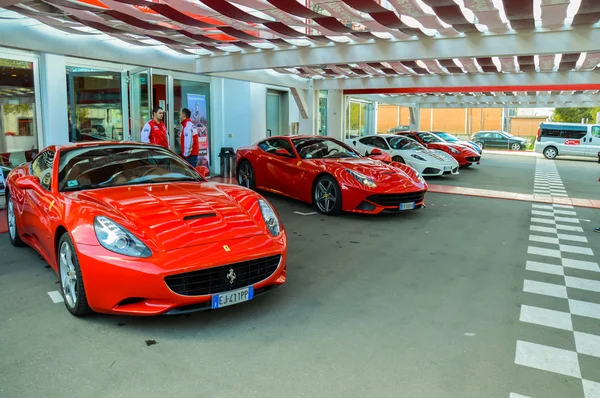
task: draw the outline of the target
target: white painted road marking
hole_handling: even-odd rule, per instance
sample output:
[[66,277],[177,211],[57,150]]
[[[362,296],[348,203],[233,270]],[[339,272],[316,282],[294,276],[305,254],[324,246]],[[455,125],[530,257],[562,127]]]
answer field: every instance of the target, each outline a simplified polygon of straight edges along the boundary
[[294,213],[299,215],[306,216],[318,214],[316,212],[302,213],[304,212],[294,211]]
[[526,269],[530,271],[540,272],[545,273],[564,276],[564,269],[562,266],[532,261],[527,261],[526,265]]
[[534,246],[529,246],[528,249],[528,254],[529,254],[552,257],[557,258],[561,258],[561,254],[560,250],[556,250],[552,249],[542,248]]
[[584,243],[588,243],[588,242],[587,238],[583,236],[566,234],[560,234],[560,233],[557,235],[559,240],[566,240]]
[[600,304],[598,304],[582,301],[577,300],[569,299],[569,306],[571,314],[587,317],[591,318],[600,319]]
[[544,216],[554,217],[554,212],[543,211],[539,210],[532,210],[532,212],[531,212],[533,215]]
[[600,281],[596,280],[592,280],[588,279],[569,276],[565,276],[565,281],[567,287],[596,292],[600,292]]
[[557,232],[557,228],[539,226],[535,225],[530,225],[530,230],[536,232],[543,232],[547,233],[556,234]]
[[57,291],[52,291],[47,293],[55,304],[64,302],[64,300],[61,294]]
[[530,235],[529,238],[530,241],[538,242],[543,243],[556,244],[558,246],[559,242],[558,238],[548,237],[536,235]]
[[545,219],[536,217],[532,217],[531,220],[532,223],[536,223],[549,224],[555,225],[556,223],[557,222],[553,219]]
[[582,227],[566,225],[558,224],[556,226],[557,229],[566,231],[579,232],[583,232],[583,228]]
[[510,393],[510,394],[509,398],[531,398],[531,397],[518,394],[514,393]]
[[582,380],[585,398],[600,398],[600,383],[595,382],[587,380],[583,379],[585,380]]
[[564,330],[573,331],[573,327],[570,313],[562,312],[525,305],[521,305],[520,321]]
[[561,252],[566,252],[593,256],[593,252],[591,249],[584,247],[561,244],[559,246]]
[[576,352],[566,350],[537,344],[522,341],[518,340],[517,343],[515,363],[520,365],[570,376],[582,378],[579,366],[578,357]]
[[569,209],[573,209],[574,207],[570,205],[557,204],[553,204],[553,207],[558,208]]
[[567,290],[566,286],[559,285],[548,283],[536,281],[529,280],[525,279],[524,284],[523,291],[531,293],[561,298],[567,298]]
[[568,217],[562,217],[556,216],[555,219],[557,222],[576,223],[578,224],[580,219]]
[[587,261],[583,261],[565,258],[562,258],[562,264],[564,267],[577,269],[596,272],[600,272],[600,266],[596,263]]
[[600,358],[600,336],[579,332],[574,332],[576,348],[578,353],[593,356]]

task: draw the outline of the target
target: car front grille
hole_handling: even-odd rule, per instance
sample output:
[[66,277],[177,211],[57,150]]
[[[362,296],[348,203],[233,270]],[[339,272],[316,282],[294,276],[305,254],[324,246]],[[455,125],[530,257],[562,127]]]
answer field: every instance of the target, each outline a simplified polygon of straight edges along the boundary
[[472,163],[474,162],[478,162],[480,159],[480,157],[478,156],[475,156],[471,157],[466,157],[466,159],[467,161]]
[[436,174],[440,174],[438,173],[442,170],[436,168],[428,167],[424,169],[422,173],[423,175]]
[[367,198],[367,200],[376,204],[380,206],[389,207],[393,206],[398,207],[402,203],[407,203],[412,202],[419,203],[424,199],[425,191],[419,191],[415,192],[400,194],[386,194],[372,195]]
[[[178,294],[186,296],[197,296],[215,294],[222,292],[233,290],[254,284],[266,279],[274,273],[279,265],[281,259],[281,255],[277,255],[228,265],[214,267],[197,271],[173,275],[165,277],[165,282],[172,291]],[[228,274],[236,274],[232,284]]]

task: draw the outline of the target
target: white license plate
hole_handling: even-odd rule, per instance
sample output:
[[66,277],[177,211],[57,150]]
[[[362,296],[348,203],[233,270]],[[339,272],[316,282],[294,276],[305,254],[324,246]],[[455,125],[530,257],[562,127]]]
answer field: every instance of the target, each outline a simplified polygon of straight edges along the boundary
[[415,207],[415,202],[412,202],[408,203],[401,203],[399,207],[400,210],[407,210],[414,209]]
[[212,296],[212,309],[220,308],[228,306],[233,305],[253,299],[254,295],[254,286],[250,286],[245,288],[223,293]]
[[444,171],[450,171],[452,170],[452,166],[444,166]]

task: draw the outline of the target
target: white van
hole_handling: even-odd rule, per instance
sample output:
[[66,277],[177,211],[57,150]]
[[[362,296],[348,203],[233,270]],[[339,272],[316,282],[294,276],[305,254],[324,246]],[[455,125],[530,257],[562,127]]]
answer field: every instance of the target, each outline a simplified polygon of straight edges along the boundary
[[591,125],[572,123],[546,122],[542,122],[539,127],[535,144],[535,151],[542,154],[548,159],[553,159],[559,156],[566,155],[571,156],[600,157],[600,125],[596,124]]

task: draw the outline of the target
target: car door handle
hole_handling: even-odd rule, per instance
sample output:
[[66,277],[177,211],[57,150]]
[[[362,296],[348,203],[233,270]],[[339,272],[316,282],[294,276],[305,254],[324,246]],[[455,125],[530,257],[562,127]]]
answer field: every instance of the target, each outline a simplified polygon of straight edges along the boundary
[[[586,141],[586,137],[584,137],[583,140],[584,144]],[[591,139],[590,140],[591,142]]]

